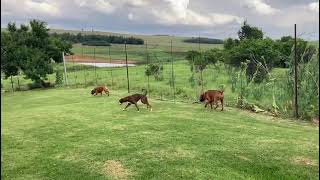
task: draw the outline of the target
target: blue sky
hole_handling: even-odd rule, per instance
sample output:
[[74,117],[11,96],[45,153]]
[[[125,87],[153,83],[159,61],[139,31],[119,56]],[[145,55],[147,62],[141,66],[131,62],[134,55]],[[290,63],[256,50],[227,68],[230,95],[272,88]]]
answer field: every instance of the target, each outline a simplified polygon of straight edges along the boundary
[[204,36],[218,38],[236,37],[242,22],[246,19],[248,23],[261,28],[267,36],[274,38],[278,38],[285,35],[293,35],[293,27],[296,22],[299,36],[309,40],[318,40],[319,34],[319,1],[311,0],[212,0],[67,0],[1,0],[1,27],[5,27],[8,22],[12,21],[18,24],[24,23],[33,18],[47,21],[50,28],[76,29],[95,30],[114,32],[144,34],[163,34],[187,36]]

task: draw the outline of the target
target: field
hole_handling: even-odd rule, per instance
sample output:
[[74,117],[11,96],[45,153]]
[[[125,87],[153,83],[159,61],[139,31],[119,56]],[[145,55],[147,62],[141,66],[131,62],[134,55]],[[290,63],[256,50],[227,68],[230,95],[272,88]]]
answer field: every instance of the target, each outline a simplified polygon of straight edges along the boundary
[[[224,46],[221,44],[207,44],[201,43],[200,45],[196,43],[189,43],[183,42],[183,40],[191,37],[182,37],[163,35],[144,35],[126,34],[106,32],[92,32],[84,31],[84,32],[72,30],[64,30],[52,29],[51,32],[64,33],[70,33],[75,34],[79,33],[88,34],[111,35],[119,35],[128,37],[132,36],[134,37],[143,39],[145,41],[145,45],[127,45],[127,52],[129,60],[133,60],[138,62],[145,61],[146,57],[146,47],[148,52],[152,57],[155,53],[158,58],[171,58],[171,39],[172,41],[172,54],[175,59],[184,59],[185,55],[188,50],[198,50],[199,48],[202,50],[206,50],[214,48],[221,48]],[[80,55],[94,56],[109,61],[109,47],[103,47],[83,46],[80,44],[74,44],[72,50],[75,54]],[[112,60],[125,60],[125,49],[124,44],[113,44],[110,48],[110,55]]]
[[[87,66],[68,63],[68,82],[71,87],[84,87],[94,85],[107,85],[112,90],[123,90],[127,89],[126,70],[125,68],[99,68],[87,67]],[[190,84],[189,79],[191,75],[190,67],[187,61],[177,61],[174,63],[175,85],[175,98],[181,101],[185,101],[192,102],[198,99],[199,92],[201,91],[201,87],[197,86],[193,87]],[[233,92],[231,87],[229,74],[222,64],[217,67],[208,67],[204,72],[204,89],[219,89],[223,85],[225,89],[226,103],[230,105],[234,105],[239,92],[238,91],[239,89]],[[164,63],[163,75],[164,79],[161,81],[156,81],[152,75],[149,79],[149,91],[151,95],[156,98],[161,98],[169,100],[173,100],[173,94],[172,87],[170,87],[171,71],[171,63]],[[266,84],[256,85],[254,90],[252,87],[252,92],[247,99],[266,109],[272,107],[272,91],[270,91],[270,85]],[[135,67],[129,67],[130,89],[134,91],[139,91],[143,88],[148,88],[148,80],[144,73],[145,69],[145,65],[140,65]],[[275,68],[272,73],[277,79],[276,84],[278,89],[275,94],[279,96],[284,96],[288,95],[281,90],[286,74],[286,69],[279,69]],[[32,82],[21,77],[19,79],[22,89],[26,88],[26,84]],[[10,79],[1,81],[6,90],[11,90]],[[18,88],[18,77],[13,77],[14,88]],[[55,74],[49,75],[49,81],[53,83],[55,82]],[[282,105],[282,99],[277,99],[277,104]],[[62,71],[63,71],[63,67],[61,66],[56,67]],[[236,86],[239,87],[240,83]]]
[[3,94],[1,98],[1,179],[8,179],[319,179],[319,128],[312,124],[260,115],[228,107],[223,112],[204,109],[203,105],[187,103],[164,101],[156,100],[152,95],[150,101],[153,106],[153,112],[147,111],[145,106],[140,105],[141,112],[136,112],[135,107],[129,107],[127,111],[123,111],[117,100],[127,94],[123,91],[111,90],[111,96],[102,96],[92,97],[89,92],[93,86],[86,88],[60,88],[44,90],[36,90]]

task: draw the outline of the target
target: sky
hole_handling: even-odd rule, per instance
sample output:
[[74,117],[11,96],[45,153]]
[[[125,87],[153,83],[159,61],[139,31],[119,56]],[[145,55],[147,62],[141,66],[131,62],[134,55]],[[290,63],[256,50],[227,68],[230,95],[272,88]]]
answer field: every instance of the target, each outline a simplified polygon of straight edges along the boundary
[[1,0],[1,27],[6,27],[8,22],[14,22],[17,24],[26,23],[32,19],[39,19],[47,22],[49,27],[54,29],[91,30],[111,32],[152,35],[157,34],[175,35],[184,36],[207,37],[224,39],[229,37],[236,38],[237,32],[245,19],[249,24],[261,28],[265,35],[274,39],[287,35],[294,35],[294,24],[297,24],[297,35],[308,40],[319,40],[319,1],[311,0],[66,0]]

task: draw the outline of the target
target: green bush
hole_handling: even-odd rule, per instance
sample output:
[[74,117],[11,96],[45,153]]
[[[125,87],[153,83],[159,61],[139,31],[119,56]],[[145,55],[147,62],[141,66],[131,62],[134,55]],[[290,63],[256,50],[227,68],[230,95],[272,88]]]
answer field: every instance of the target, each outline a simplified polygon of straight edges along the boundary
[[62,71],[57,70],[56,73],[56,79],[55,84],[58,85],[62,85],[63,83],[63,75]]

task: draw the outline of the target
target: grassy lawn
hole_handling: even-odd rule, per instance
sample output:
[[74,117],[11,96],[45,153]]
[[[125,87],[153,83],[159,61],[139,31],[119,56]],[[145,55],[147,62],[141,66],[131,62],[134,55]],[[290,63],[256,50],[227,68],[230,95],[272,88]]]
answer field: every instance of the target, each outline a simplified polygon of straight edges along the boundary
[[141,112],[136,112],[135,107],[129,107],[127,111],[123,111],[117,100],[127,94],[122,91],[112,91],[110,97],[104,96],[91,97],[89,93],[92,88],[62,89],[38,90],[2,94],[1,101],[1,178],[6,179],[154,179],[319,179],[319,142],[319,128],[311,124],[259,115],[227,107],[224,112],[205,110],[202,105],[161,101],[151,98],[150,102],[154,111],[148,112],[145,106],[140,105]]

